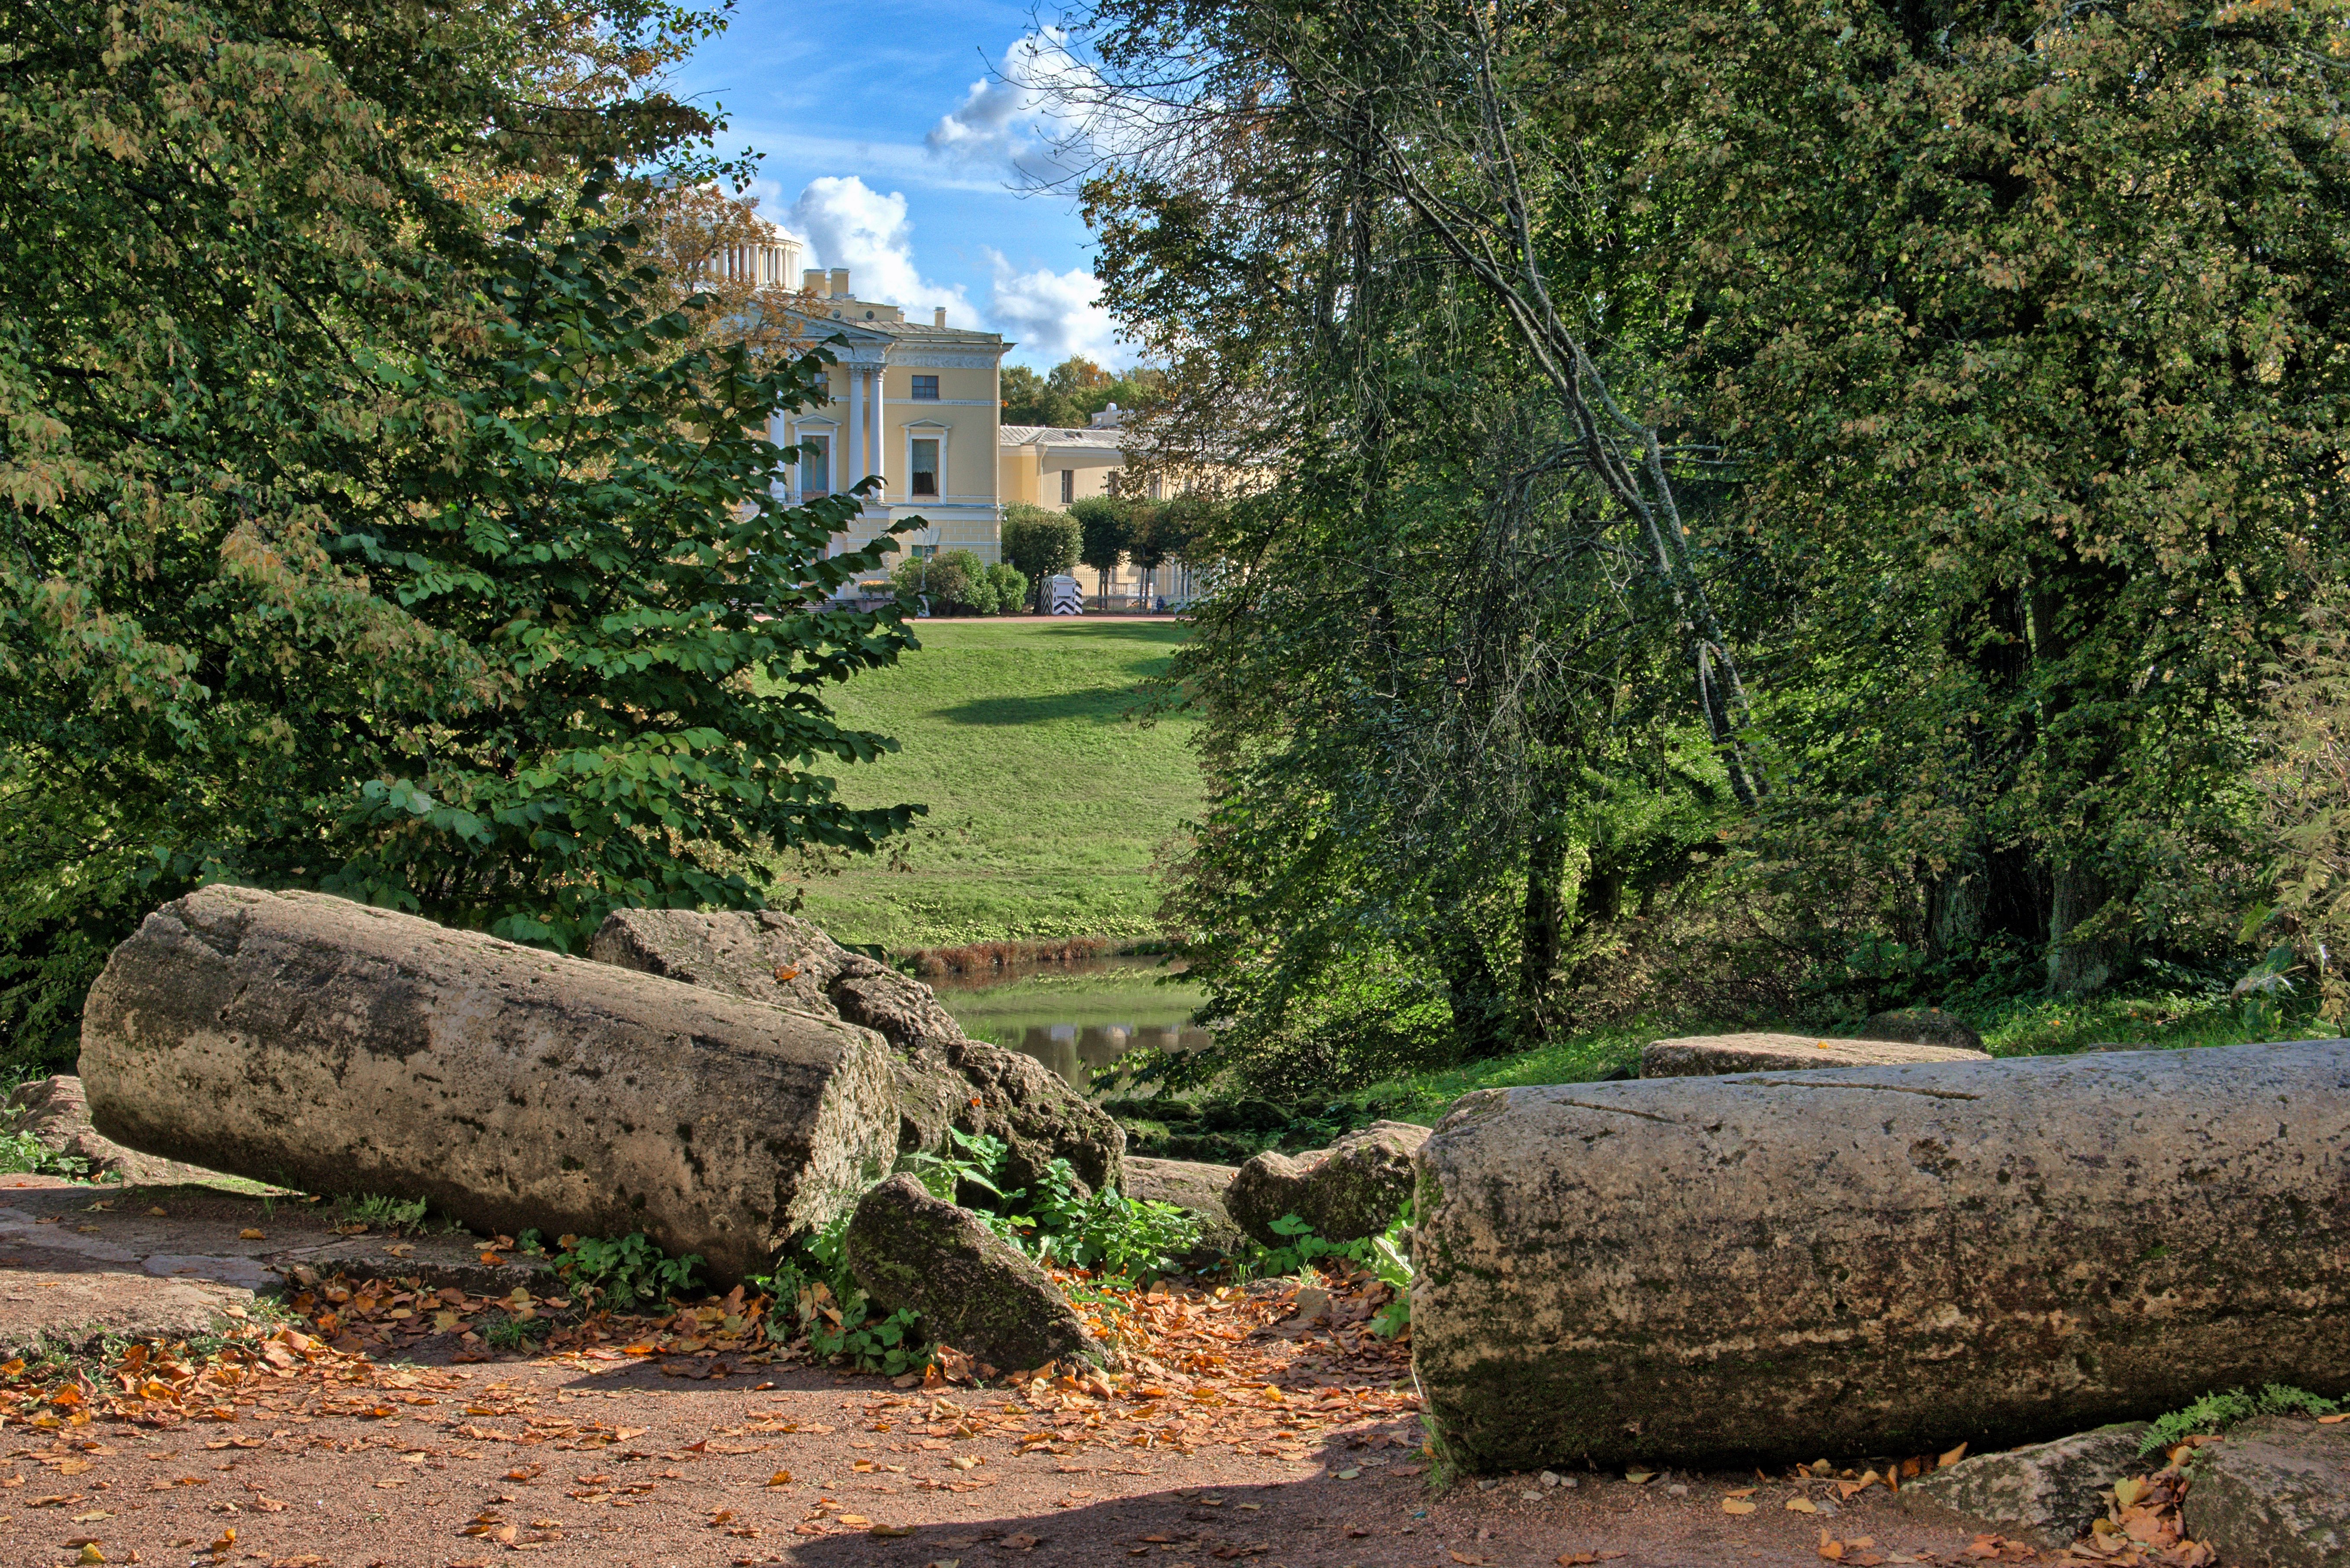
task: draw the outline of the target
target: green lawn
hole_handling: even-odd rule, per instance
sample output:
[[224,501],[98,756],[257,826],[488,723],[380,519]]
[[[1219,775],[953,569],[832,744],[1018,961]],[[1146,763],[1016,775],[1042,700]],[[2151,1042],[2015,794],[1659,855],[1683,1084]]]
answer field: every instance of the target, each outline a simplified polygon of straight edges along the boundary
[[839,940],[905,948],[1076,937],[1145,937],[1158,934],[1153,860],[1200,805],[1190,719],[1137,722],[1141,683],[1160,670],[1183,635],[1177,624],[1091,619],[956,621],[920,626],[920,647],[893,669],[858,677],[831,694],[844,722],[895,737],[902,750],[872,766],[843,770],[839,793],[856,805],[920,803],[931,809],[890,855],[836,862],[837,873],[805,879],[805,912]]

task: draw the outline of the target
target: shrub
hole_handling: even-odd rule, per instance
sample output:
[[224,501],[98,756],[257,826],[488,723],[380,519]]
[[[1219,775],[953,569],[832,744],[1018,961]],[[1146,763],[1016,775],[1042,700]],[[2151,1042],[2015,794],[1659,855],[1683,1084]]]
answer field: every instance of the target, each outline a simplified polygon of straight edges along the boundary
[[995,591],[995,608],[989,613],[1002,615],[1018,614],[1029,602],[1030,578],[1016,567],[1003,561],[987,566],[988,580]]
[[975,559],[966,551],[953,551],[929,557],[911,557],[899,564],[892,573],[893,582],[903,597],[927,598],[931,614],[944,614],[969,606],[972,585],[965,563]]

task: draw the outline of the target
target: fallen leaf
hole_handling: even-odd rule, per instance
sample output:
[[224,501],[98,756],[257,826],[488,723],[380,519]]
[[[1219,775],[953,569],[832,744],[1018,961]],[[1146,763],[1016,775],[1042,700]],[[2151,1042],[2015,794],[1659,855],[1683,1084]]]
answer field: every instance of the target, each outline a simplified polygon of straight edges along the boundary
[[1634,1470],[1627,1470],[1625,1477],[1626,1480],[1636,1485],[1644,1484],[1652,1479],[1657,1472]]
[[1030,1550],[1039,1543],[1039,1539],[1023,1532],[1003,1537],[997,1544],[1003,1549],[1021,1551]]
[[1937,1469],[1948,1468],[1957,1463],[1966,1453],[1969,1446],[1967,1442],[1962,1442],[1955,1448],[1940,1455],[1937,1462]]
[[895,1538],[910,1536],[916,1532],[912,1526],[895,1526],[881,1524],[876,1524],[871,1527],[868,1533],[876,1538]]
[[260,1241],[265,1239],[264,1232],[258,1229],[245,1228],[239,1232],[240,1240],[250,1241]]
[[863,1516],[845,1513],[837,1516],[837,1521],[843,1524],[859,1528],[868,1527],[872,1521]]
[[2147,1483],[2142,1478],[2126,1478],[2116,1482],[2113,1490],[2118,1506],[2126,1510],[2135,1504],[2147,1490]]
[[1471,1565],[1471,1568],[1477,1568],[1487,1561],[1481,1556],[1462,1554],[1457,1552],[1449,1552],[1448,1555],[1454,1563]]
[[1752,1514],[1755,1511],[1756,1505],[1751,1501],[1732,1497],[1725,1497],[1721,1502],[1722,1511],[1727,1514],[1739,1515]]
[[793,1479],[789,1471],[779,1469],[774,1473],[765,1484],[771,1487],[778,1487],[791,1484]]
[[1806,1498],[1800,1496],[1789,1498],[1784,1505],[1785,1511],[1807,1513],[1816,1513],[1816,1507]]

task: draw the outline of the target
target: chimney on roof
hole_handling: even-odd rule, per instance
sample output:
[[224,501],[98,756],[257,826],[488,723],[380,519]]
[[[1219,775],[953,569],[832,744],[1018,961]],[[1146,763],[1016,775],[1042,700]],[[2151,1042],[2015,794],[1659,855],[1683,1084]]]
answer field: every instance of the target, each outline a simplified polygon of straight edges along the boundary
[[945,306],[937,306],[934,311],[934,327],[941,328],[947,327],[947,311]]
[[835,267],[830,272],[830,292],[833,296],[846,298],[851,296],[850,273],[847,267]]
[[805,269],[803,286],[804,292],[814,296],[822,296],[827,292],[827,275],[823,269]]

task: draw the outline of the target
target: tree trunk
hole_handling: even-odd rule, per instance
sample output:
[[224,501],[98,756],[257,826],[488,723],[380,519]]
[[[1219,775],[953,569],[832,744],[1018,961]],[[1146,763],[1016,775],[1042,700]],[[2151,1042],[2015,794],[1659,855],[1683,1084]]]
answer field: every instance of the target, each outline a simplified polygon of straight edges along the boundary
[[1554,1022],[1551,1011],[1563,936],[1565,839],[1554,826],[1546,826],[1534,834],[1529,846],[1521,927],[1519,998],[1522,1033],[1533,1039],[1547,1036]]
[[2116,936],[2104,935],[2072,940],[2071,932],[2103,909],[2112,894],[2105,878],[2085,864],[2070,863],[2057,867],[2052,878],[2046,961],[2050,990],[2061,994],[2084,994],[2102,990],[2111,979],[2126,948]]

